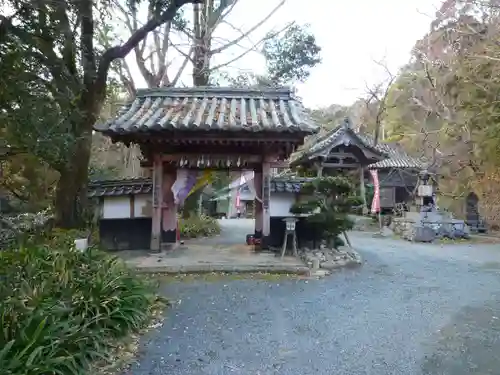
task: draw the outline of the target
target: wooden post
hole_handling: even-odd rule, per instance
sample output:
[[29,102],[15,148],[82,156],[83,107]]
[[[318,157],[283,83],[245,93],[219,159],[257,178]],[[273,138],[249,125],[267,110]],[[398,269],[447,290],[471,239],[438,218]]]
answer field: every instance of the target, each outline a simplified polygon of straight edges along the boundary
[[177,205],[175,204],[172,187],[176,180],[177,176],[177,172],[175,168],[169,168],[164,170],[163,179],[163,198],[162,221],[162,234],[161,238],[162,246],[170,249],[177,244]]
[[263,238],[269,238],[270,234],[270,187],[271,177],[270,162],[264,162],[262,166],[262,197],[263,219],[262,228]]
[[263,182],[262,170],[260,169],[254,171],[254,180],[255,196],[254,205],[255,223],[254,238],[258,239],[262,239],[263,221],[263,213],[262,196],[263,186],[262,182]]
[[364,173],[365,171],[363,166],[360,166],[360,193],[362,200],[363,207],[362,210],[362,214],[365,215],[368,213],[368,210],[366,198],[366,191]]
[[323,168],[322,163],[317,162],[319,163],[316,164],[317,174],[317,178],[321,178],[322,176]]
[[131,194],[130,197],[129,205],[130,207],[130,217],[131,219],[135,218],[135,195]]
[[160,243],[161,245],[161,224],[162,216],[163,196],[162,192],[163,188],[163,163],[161,159],[160,155],[157,155],[154,161],[152,175],[153,182],[152,197],[153,204],[152,213],[152,227],[151,242],[150,249],[154,251],[161,251]]

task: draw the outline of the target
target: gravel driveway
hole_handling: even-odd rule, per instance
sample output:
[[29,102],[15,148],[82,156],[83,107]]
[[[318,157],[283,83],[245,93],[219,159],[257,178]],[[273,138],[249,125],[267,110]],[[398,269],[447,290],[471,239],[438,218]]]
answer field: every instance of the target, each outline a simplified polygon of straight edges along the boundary
[[351,235],[355,247],[362,253],[366,262],[362,268],[341,271],[319,281],[289,280],[276,281],[242,280],[208,282],[174,283],[163,286],[163,294],[181,302],[170,309],[162,327],[144,337],[138,363],[126,374],[143,375],[215,375],[234,374],[251,375],[284,374],[299,375],[320,374],[328,375],[447,374],[451,375],[474,374],[500,374],[500,245],[420,245],[389,239],[375,239],[365,233]]

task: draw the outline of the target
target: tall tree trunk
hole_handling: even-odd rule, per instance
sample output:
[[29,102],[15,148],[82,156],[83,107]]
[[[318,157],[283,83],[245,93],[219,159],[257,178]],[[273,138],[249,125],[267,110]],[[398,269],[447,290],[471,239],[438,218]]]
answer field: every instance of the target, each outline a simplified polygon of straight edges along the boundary
[[213,0],[210,0],[202,5],[203,4],[195,5],[193,13],[193,32],[194,36],[193,63],[193,86],[206,86],[209,84],[210,74],[210,61],[211,37],[208,22],[209,17],[214,10]]
[[[55,226],[62,228],[82,228],[85,224],[87,201],[88,167],[90,159],[92,138],[92,127],[86,123],[82,128],[89,129],[82,133],[76,142],[74,153],[71,158],[65,166],[59,170],[60,177],[56,187],[55,208]],[[81,121],[92,121],[92,125],[94,120],[86,118]]]
[[[214,5],[212,0],[203,4],[195,5],[193,10],[194,40],[193,68],[192,72],[193,80],[193,86],[208,86],[210,78],[210,59],[211,37],[208,32],[207,25],[207,17],[213,10]],[[201,215],[199,202],[203,188],[197,191],[192,193],[186,200],[184,204],[183,215],[188,217],[191,211]]]

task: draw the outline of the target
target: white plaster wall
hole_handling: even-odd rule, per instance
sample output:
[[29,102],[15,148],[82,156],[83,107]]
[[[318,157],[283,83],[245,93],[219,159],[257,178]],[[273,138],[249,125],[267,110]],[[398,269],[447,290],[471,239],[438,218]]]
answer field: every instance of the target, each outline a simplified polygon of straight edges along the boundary
[[151,211],[152,203],[152,195],[150,194],[142,194],[138,195],[135,195],[134,200],[134,213],[135,217],[152,217]]
[[104,198],[102,214],[104,219],[119,218],[130,218],[130,197],[128,196],[108,197]]
[[236,188],[234,188],[230,190],[230,194],[229,203],[227,209],[227,216],[230,217],[236,215]]
[[270,201],[270,217],[280,217],[293,216],[290,212],[290,208],[295,202],[295,194],[289,193],[272,193]]
[[251,192],[241,192],[240,195],[240,200],[243,201],[253,201],[255,197]]

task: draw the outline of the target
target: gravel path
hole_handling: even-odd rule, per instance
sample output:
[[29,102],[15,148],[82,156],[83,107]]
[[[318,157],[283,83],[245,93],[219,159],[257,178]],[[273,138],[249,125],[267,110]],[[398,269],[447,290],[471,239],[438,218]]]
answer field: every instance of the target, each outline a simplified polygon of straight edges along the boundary
[[208,282],[174,283],[163,286],[163,293],[180,302],[169,311],[162,327],[144,337],[138,363],[126,374],[143,375],[218,375],[233,374],[250,375],[285,374],[296,375],[322,374],[327,375],[447,374],[451,375],[474,374],[500,374],[500,245],[445,245],[419,245],[388,239],[374,239],[365,234],[352,235],[355,247],[360,250],[366,262],[362,268],[341,271],[319,281],[289,280],[275,281],[241,280]]

